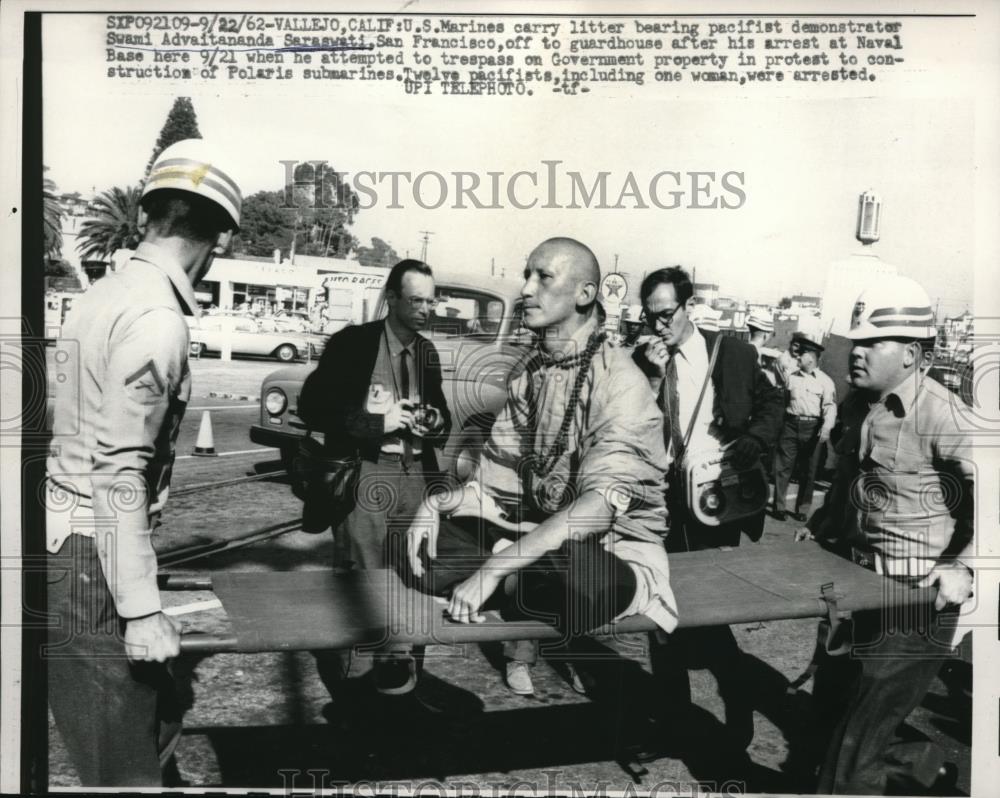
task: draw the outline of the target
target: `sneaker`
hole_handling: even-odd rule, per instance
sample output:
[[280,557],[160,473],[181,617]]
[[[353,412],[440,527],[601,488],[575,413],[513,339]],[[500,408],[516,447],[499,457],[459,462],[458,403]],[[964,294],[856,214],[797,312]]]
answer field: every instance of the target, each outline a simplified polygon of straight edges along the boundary
[[580,673],[571,663],[567,662],[566,666],[571,688],[577,693],[583,695],[587,695],[587,686],[582,678]]
[[383,659],[376,659],[373,668],[373,677],[376,690],[383,695],[403,695],[411,692],[416,687],[416,663],[412,657],[392,657]]
[[506,681],[507,685],[512,692],[518,695],[527,696],[534,694],[534,690],[530,670],[530,666],[526,663],[514,660],[506,662]]
[[163,721],[159,721],[158,739],[157,743],[159,762],[161,768],[165,767],[174,753],[181,738],[183,730],[183,726],[181,721]]

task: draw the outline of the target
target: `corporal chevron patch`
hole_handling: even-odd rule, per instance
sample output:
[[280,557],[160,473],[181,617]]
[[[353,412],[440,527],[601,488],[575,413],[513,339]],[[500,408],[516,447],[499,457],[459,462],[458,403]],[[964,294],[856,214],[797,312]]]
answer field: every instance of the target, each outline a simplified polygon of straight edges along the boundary
[[141,404],[154,404],[162,398],[166,390],[166,385],[154,361],[150,359],[141,367],[125,378],[123,387],[127,395],[133,400]]

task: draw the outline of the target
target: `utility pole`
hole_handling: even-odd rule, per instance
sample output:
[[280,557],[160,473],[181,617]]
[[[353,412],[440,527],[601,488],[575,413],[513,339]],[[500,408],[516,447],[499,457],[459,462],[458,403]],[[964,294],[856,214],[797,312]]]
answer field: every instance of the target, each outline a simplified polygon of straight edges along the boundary
[[495,276],[495,258],[491,256],[491,277]]
[[421,259],[425,264],[427,260],[427,249],[429,241],[430,236],[434,234],[434,231],[419,231],[422,235],[422,252]]

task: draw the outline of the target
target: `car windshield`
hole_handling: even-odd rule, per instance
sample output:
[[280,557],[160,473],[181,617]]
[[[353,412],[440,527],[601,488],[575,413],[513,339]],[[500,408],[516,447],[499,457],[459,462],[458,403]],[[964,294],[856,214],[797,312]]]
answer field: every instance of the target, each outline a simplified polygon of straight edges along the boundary
[[467,337],[483,341],[493,341],[502,333],[507,333],[519,326],[519,319],[512,325],[512,319],[504,316],[505,302],[493,295],[469,289],[442,287],[437,292],[438,304],[433,313],[428,328],[428,333],[432,339]]

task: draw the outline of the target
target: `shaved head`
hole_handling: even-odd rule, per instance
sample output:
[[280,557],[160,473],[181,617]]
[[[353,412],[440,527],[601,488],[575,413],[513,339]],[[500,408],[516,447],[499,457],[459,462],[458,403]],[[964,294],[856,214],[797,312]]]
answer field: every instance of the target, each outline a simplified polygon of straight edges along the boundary
[[532,329],[556,329],[568,331],[591,317],[597,308],[596,298],[600,279],[600,269],[596,256],[587,246],[571,238],[555,237],[542,242],[534,249],[529,257],[524,271],[525,283],[522,289],[524,304],[524,324]]
[[574,280],[580,282],[591,282],[597,285],[601,277],[599,264],[595,255],[589,247],[574,239],[566,237],[553,237],[543,242],[537,246],[529,257],[529,262],[536,257],[544,259],[551,264],[559,263],[571,273]]

